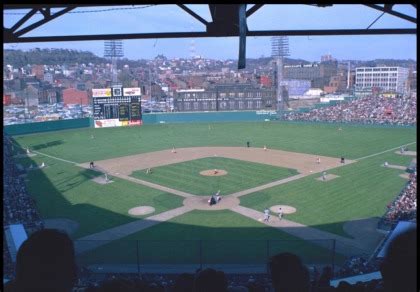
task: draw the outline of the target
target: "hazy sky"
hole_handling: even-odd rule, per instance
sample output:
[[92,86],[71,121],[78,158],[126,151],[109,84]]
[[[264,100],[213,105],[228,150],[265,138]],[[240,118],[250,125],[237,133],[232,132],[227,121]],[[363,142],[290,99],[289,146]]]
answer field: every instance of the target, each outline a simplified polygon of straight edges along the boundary
[[[205,31],[205,27],[177,6],[168,4],[148,7],[140,9],[143,5],[129,6],[137,9],[105,11],[97,12],[100,10],[119,7],[82,7],[62,16],[23,36],[126,33],[161,32]],[[306,5],[279,5],[272,4],[264,6],[248,18],[248,30],[326,29],[345,28],[366,29],[382,12],[360,5],[347,5],[341,4],[323,8]],[[319,61],[321,55],[329,53],[338,59],[349,59],[368,60],[380,58],[405,59],[416,59],[416,35],[377,35],[373,36],[321,36],[289,37],[291,58],[299,58],[311,61]],[[130,40],[124,40],[124,56],[130,59],[151,59],[160,53],[168,57],[190,57],[192,45],[196,54],[206,58],[221,59],[237,59],[239,47],[238,37],[232,38],[205,38]],[[103,41],[84,41],[82,42],[64,42],[5,44],[4,48],[27,50],[34,48],[64,48],[90,51],[99,56],[103,57]],[[247,37],[246,58],[254,58],[271,55],[270,37]],[[415,24],[385,13],[371,28],[416,28]],[[26,10],[8,10],[4,12],[4,27],[10,27],[23,16],[10,13],[22,13]],[[186,5],[208,21],[212,20],[207,5],[191,5]],[[410,5],[395,5],[393,9],[416,17],[416,10]],[[28,22],[29,24],[42,18],[38,15]],[[247,10],[253,5],[249,3]]]

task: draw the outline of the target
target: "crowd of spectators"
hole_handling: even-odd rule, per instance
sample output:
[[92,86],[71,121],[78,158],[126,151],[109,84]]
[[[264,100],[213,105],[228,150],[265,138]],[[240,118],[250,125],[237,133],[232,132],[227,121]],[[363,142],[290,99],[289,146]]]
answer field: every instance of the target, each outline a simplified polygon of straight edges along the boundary
[[[30,233],[42,229],[44,226],[39,214],[34,200],[27,192],[23,176],[24,172],[18,169],[17,168],[13,160],[12,142],[7,135],[3,135],[3,226],[7,226],[13,224],[23,224],[26,231]],[[7,244],[5,240],[5,235],[3,230],[3,253],[4,267],[3,271],[5,276],[11,276],[13,272],[11,259]]]
[[373,124],[398,125],[416,125],[416,98],[411,96],[407,97],[388,97],[380,95],[373,95],[342,102],[338,104],[331,106],[313,109],[308,112],[291,112],[284,115],[284,120],[297,121],[313,121],[350,123]]
[[417,174],[416,170],[409,175],[409,180],[405,187],[397,198],[387,206],[387,211],[385,215],[385,220],[388,221],[394,222],[403,220],[408,221],[416,219],[417,195]]
[[370,260],[363,256],[359,256],[355,255],[348,258],[343,264],[335,275],[340,278],[352,276],[374,272],[379,270],[380,264],[380,260],[376,260],[374,259]]
[[305,266],[297,255],[286,252],[271,256],[267,264],[269,274],[256,279],[252,276],[238,275],[229,276],[223,272],[209,268],[200,269],[193,273],[185,273],[177,275],[150,275],[134,276],[126,274],[109,275],[98,282],[83,285],[77,272],[74,244],[67,234],[53,229],[46,229],[33,233],[21,246],[17,254],[16,269],[16,278],[5,285],[4,290],[16,292],[25,291],[48,291],[67,292],[71,291],[86,292],[106,292],[110,291],[139,292],[176,292],[180,291],[201,292],[232,292],[236,291],[261,292],[305,292],[350,291],[377,292],[399,291],[404,292],[415,291],[417,275],[416,260],[416,228],[400,234],[392,241],[387,250],[386,255],[380,269],[383,279],[366,282],[359,281],[354,285],[342,280],[337,287],[330,286],[333,275],[332,267],[325,267],[319,277],[311,277],[309,269]]

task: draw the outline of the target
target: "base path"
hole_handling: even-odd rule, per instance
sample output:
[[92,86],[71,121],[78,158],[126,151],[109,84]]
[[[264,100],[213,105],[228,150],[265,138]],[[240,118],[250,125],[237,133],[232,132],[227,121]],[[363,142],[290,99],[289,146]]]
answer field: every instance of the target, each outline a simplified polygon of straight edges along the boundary
[[366,254],[370,254],[376,247],[376,245],[371,247],[364,244],[357,239],[352,240],[338,235],[327,232],[285,219],[280,220],[279,217],[271,216],[269,222],[262,221],[264,213],[248,208],[241,206],[236,206],[231,208],[232,211],[278,229],[294,236],[326,248],[331,249],[333,248],[332,240],[336,240],[335,250],[339,253],[345,255]]
[[[192,147],[190,148],[178,148],[176,153],[172,153],[171,149],[133,155],[98,161],[95,161],[95,165],[112,175],[119,174],[129,175],[134,171],[188,161],[209,157],[221,157],[234,159],[294,169],[303,174],[310,174],[319,172],[341,166],[340,158],[338,158],[301,153],[270,149],[266,151],[262,148],[230,147]],[[85,168],[89,168],[89,161],[78,165]],[[346,159],[346,165],[355,161]],[[318,157],[321,159],[321,164],[316,163]]]
[[77,254],[85,252],[96,248],[103,245],[110,243],[111,241],[120,239],[155,225],[173,218],[184,214],[192,210],[192,209],[186,206],[177,208],[155,215],[139,220],[122,225],[112,228],[93,234],[75,240],[75,248]]
[[252,188],[234,193],[229,195],[235,197],[240,197],[249,194],[259,191],[276,186],[290,182],[304,177],[308,175],[306,174],[299,174],[294,176],[283,179],[266,184]]

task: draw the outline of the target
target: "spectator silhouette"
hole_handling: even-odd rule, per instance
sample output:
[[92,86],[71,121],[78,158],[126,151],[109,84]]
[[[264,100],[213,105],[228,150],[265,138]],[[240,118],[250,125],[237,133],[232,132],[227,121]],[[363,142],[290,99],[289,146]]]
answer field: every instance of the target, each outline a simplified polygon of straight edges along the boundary
[[333,276],[332,268],[329,266],[327,266],[323,268],[323,271],[318,282],[318,287],[330,287],[330,282]]
[[21,246],[18,251],[16,261],[16,280],[4,291],[58,291],[71,291],[77,279],[74,246],[72,241],[66,234],[54,229],[43,229],[32,234]]
[[273,287],[276,292],[303,292],[310,291],[310,283],[309,272],[307,268],[303,265],[300,259],[297,255],[290,253],[285,252],[276,255],[272,257],[269,262],[269,270],[271,275]]
[[173,288],[173,292],[192,292],[194,287],[194,274],[184,273],[180,275],[179,275],[176,280]]
[[210,268],[207,268],[197,273],[195,278],[194,285],[194,292],[212,292],[216,291],[221,292],[226,292],[228,284],[224,273]]
[[388,248],[383,262],[380,269],[384,283],[384,289],[386,292],[395,291],[403,292],[414,291],[419,291],[416,289],[417,275],[417,267],[416,263],[417,255],[417,248],[416,227],[409,230],[398,235],[390,244]]

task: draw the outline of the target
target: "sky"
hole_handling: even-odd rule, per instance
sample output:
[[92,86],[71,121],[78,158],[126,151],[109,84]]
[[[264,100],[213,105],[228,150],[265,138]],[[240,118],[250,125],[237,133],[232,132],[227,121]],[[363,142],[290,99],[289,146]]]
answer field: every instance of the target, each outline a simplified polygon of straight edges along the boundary
[[[127,6],[131,9],[104,11],[99,10],[120,8],[122,7],[86,7],[78,8],[67,14],[63,15],[23,36],[91,34],[204,31],[206,27],[176,5],[165,4],[151,6],[145,5]],[[416,35],[371,35],[369,36],[309,36],[289,37],[290,58],[319,61],[322,55],[329,54],[340,60],[406,59],[416,59]],[[247,19],[248,30],[327,29],[365,29],[383,12],[361,5],[336,4],[325,8],[302,5],[269,4],[264,6]],[[129,59],[152,59],[161,53],[169,58],[188,58],[195,54],[205,58],[225,60],[238,58],[239,46],[239,37],[229,38],[196,38],[172,39],[124,40],[124,56]],[[35,48],[63,48],[90,51],[98,56],[103,57],[103,41],[80,41],[76,42],[58,42],[3,44],[4,49],[19,49],[24,51]],[[271,53],[270,37],[247,37],[246,58],[270,57]],[[371,28],[416,28],[416,24],[385,13]],[[23,17],[25,10],[4,10],[4,27],[10,27]],[[196,4],[186,5],[209,22],[211,19],[208,5]],[[395,5],[393,9],[416,18],[416,9],[410,5]],[[41,19],[39,13],[29,20],[23,27]],[[253,4],[248,4],[247,9],[251,8]]]

